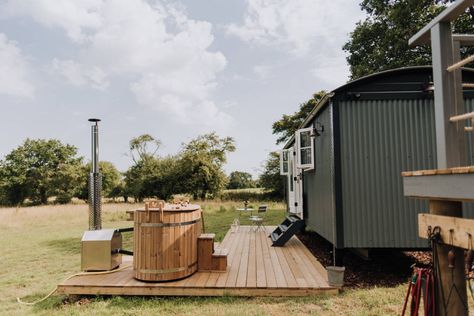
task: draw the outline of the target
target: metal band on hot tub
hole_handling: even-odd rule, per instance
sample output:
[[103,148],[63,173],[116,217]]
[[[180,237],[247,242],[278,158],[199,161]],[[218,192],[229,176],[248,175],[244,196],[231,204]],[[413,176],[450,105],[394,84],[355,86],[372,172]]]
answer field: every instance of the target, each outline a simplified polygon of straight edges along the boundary
[[201,220],[200,218],[195,220],[184,222],[166,223],[140,223],[138,224],[142,227],[173,227],[190,225],[194,224],[200,221]]

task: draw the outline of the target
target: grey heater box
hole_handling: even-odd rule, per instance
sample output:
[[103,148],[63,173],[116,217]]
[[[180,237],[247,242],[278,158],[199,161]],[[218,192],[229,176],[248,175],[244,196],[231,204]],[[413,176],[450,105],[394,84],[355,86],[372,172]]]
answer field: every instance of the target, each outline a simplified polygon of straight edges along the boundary
[[103,229],[101,230],[97,230],[85,231],[81,241],[81,269],[84,271],[108,271],[117,268],[122,262],[122,258],[120,253],[113,253],[113,251],[122,248],[122,234],[113,229]]

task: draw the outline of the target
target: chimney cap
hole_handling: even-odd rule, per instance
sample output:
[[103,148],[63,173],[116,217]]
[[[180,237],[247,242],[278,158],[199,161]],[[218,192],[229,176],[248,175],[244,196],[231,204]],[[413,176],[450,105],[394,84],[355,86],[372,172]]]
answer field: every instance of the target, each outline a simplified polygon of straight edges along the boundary
[[100,122],[101,120],[97,118],[91,118],[87,120],[90,122]]

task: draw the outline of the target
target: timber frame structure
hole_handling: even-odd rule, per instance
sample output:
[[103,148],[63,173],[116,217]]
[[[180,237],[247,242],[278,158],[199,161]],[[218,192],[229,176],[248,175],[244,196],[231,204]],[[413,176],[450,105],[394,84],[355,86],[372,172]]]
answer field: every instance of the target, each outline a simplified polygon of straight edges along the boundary
[[[462,88],[474,83],[462,83],[460,67],[474,60],[473,56],[461,60],[459,51],[461,46],[474,46],[474,35],[452,35],[451,23],[468,8],[474,5],[474,0],[458,0],[425,26],[409,40],[409,45],[413,46],[431,44],[432,54],[437,155],[437,169],[408,172],[402,172],[405,196],[429,199],[429,214],[419,214],[419,236],[426,239],[432,230],[439,231],[440,242],[434,245],[437,256],[434,260],[440,272],[436,274],[436,309],[439,315],[468,315],[468,308],[464,259],[464,249],[471,249],[474,219],[462,219],[462,201],[474,201],[474,167],[466,167],[466,132],[472,132],[472,127],[459,123],[469,119],[474,123],[474,112],[463,114]],[[452,288],[457,290],[451,297]]]

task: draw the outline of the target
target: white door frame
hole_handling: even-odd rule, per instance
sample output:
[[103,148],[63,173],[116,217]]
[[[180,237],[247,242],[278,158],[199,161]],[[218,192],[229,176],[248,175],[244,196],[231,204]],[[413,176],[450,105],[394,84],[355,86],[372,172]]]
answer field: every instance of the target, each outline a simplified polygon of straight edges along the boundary
[[289,160],[287,181],[288,179],[288,198],[289,212],[294,214],[298,216],[303,220],[303,191],[302,170],[297,167],[296,156],[296,152],[293,146],[290,151]]

